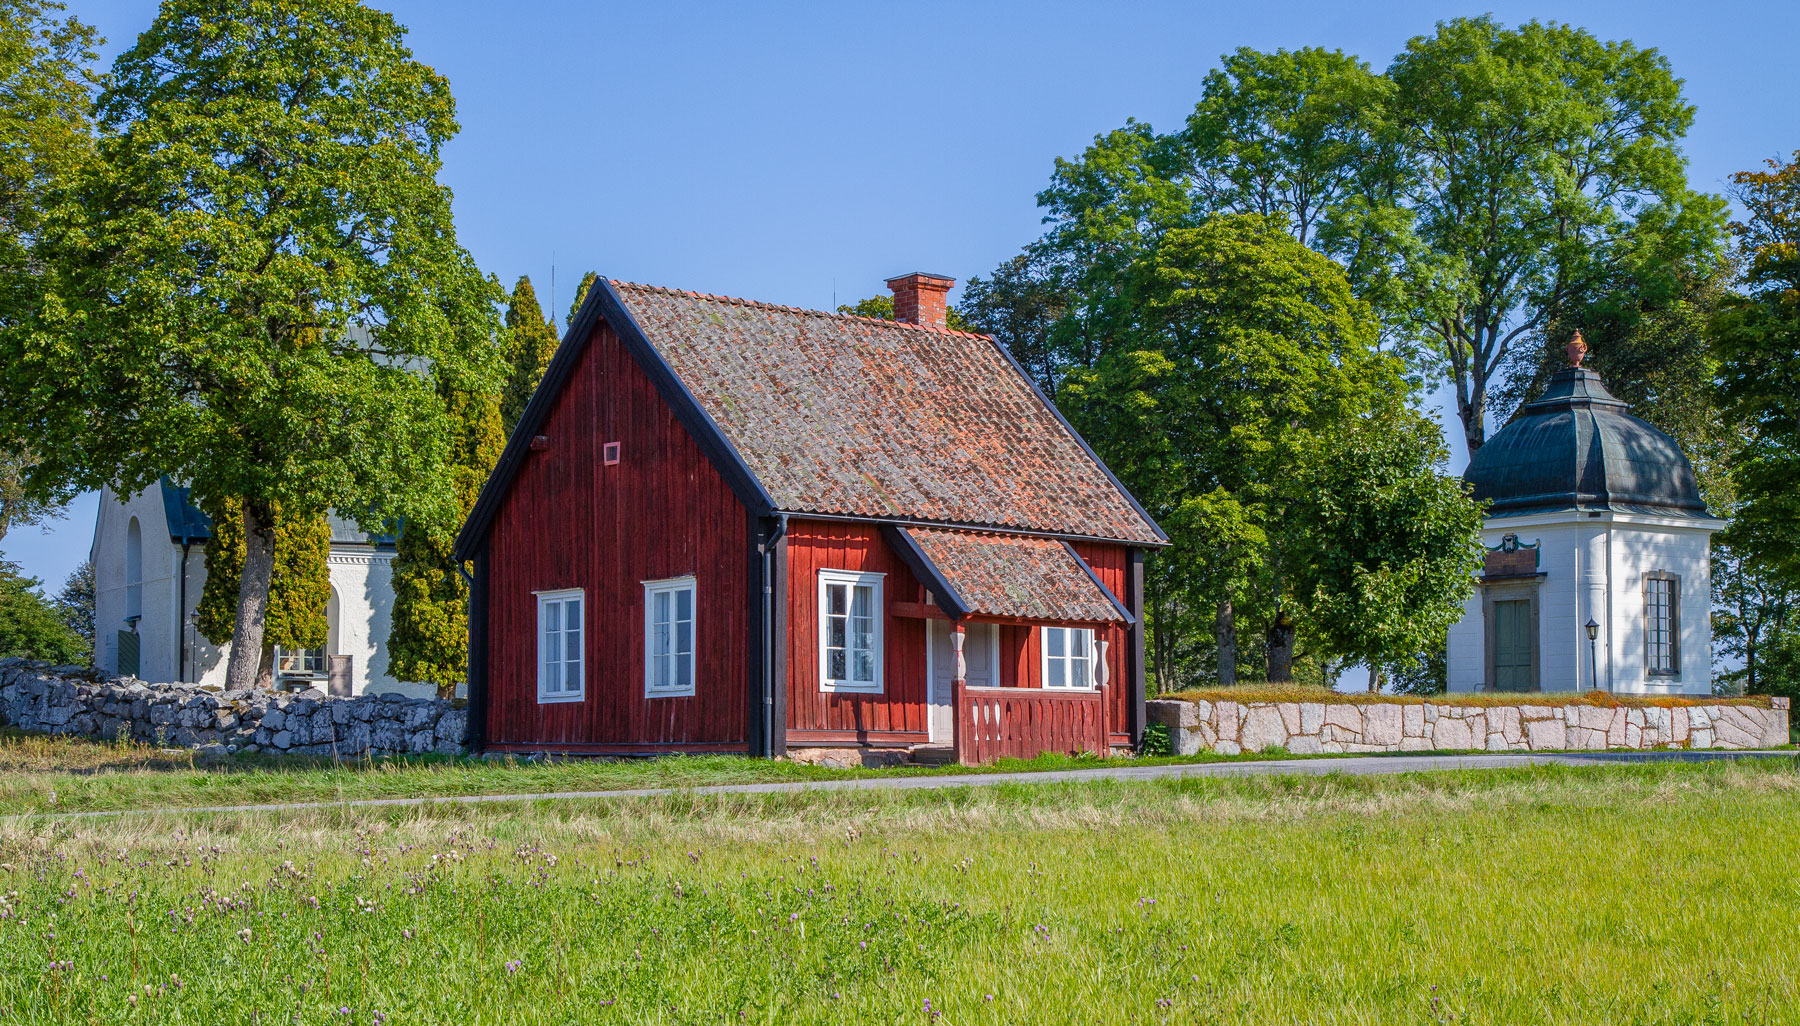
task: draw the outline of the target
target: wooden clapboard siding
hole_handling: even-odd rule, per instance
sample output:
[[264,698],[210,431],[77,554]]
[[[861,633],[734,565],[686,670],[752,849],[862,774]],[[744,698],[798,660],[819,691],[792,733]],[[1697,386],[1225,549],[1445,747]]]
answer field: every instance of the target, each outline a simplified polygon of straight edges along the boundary
[[877,525],[799,520],[790,521],[786,547],[788,556],[787,723],[790,744],[822,743],[812,738],[844,738],[847,731],[896,739],[902,732],[923,743],[926,736],[926,684],[925,619],[894,615],[883,609],[884,691],[880,694],[826,692],[819,689],[819,569],[884,573],[883,604],[927,602],[925,592],[899,557],[886,544]]
[[[1130,744],[1132,689],[1131,684],[1130,633],[1125,624],[1113,623],[1096,631],[1096,638],[1107,642],[1109,672],[1107,720],[1114,744]],[[1129,606],[1129,578],[1131,551],[1130,547],[1094,542],[1073,542],[1072,546],[1114,596]]]
[[[547,448],[530,453],[498,510],[489,537],[487,743],[497,749],[559,749],[575,751],[743,750],[747,740],[748,513],[608,325],[601,322],[538,432],[548,438]],[[696,576],[696,693],[693,697],[647,699],[644,694],[642,581]],[[536,690],[536,591],[585,588],[586,699],[578,703],[538,704]],[[604,467],[600,447],[610,441],[622,442],[621,463]]]

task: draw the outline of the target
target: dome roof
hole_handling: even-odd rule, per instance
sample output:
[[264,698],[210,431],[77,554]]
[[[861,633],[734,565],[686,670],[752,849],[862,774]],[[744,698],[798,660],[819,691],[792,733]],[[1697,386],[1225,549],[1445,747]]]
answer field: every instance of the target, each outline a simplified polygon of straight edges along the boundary
[[1576,366],[1557,373],[1539,398],[1521,408],[1518,415],[1476,451],[1464,475],[1476,500],[1490,500],[1489,517],[1569,510],[1638,512],[1702,518],[1708,516],[1691,465],[1674,440],[1646,422],[1627,413],[1627,404],[1608,393],[1596,372]]

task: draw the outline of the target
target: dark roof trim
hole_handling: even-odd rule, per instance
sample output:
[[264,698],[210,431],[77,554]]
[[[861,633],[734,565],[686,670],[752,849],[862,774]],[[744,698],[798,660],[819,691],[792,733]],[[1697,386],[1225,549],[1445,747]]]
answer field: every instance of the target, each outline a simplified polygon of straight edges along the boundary
[[530,441],[537,434],[600,322],[611,324],[620,339],[732,490],[753,516],[773,513],[773,501],[722,433],[651,344],[618,297],[608,278],[600,277],[593,284],[552,359],[458,535],[452,554],[457,561],[471,559],[485,547],[488,531],[508,490],[530,453]]
[[941,571],[904,527],[889,523],[881,526],[884,539],[933,597],[940,609],[954,621],[960,621],[971,613],[971,608],[945,577]]
[[1061,542],[1068,554],[1085,573],[1117,611],[1128,626],[1134,626],[1138,620],[1125,605],[1097,575],[1090,565],[1081,556],[1066,539]]
[[1079,541],[1112,544],[1134,548],[1162,548],[1170,546],[1168,542],[1155,543],[1098,536],[1036,530],[1001,524],[992,524],[899,517],[885,517],[792,510],[777,511],[794,519],[940,529],[953,529],[1042,538],[1064,541]]
[[1069,435],[1104,474],[1109,481],[1151,528],[1164,545],[1170,544],[1168,536],[1110,469],[1041,389],[1006,347],[995,339],[988,337],[988,341],[1002,355],[1032,392]]

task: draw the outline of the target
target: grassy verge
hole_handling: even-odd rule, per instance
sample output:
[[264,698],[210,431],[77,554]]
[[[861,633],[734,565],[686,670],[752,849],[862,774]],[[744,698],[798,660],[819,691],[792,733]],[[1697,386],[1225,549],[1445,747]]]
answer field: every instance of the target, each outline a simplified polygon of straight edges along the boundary
[[685,797],[506,808],[447,807],[0,823],[0,1022],[598,1023],[691,1022],[923,1023],[1788,1023],[1800,1018],[1800,885],[1785,871],[1800,824],[1800,771],[1781,764],[1529,770],[1387,778],[1267,779],[1053,785],[941,792]]

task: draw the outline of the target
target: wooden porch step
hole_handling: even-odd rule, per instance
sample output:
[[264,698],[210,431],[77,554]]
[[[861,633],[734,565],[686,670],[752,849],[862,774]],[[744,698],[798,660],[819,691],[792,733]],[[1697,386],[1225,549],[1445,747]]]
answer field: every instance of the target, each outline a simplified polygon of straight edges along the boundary
[[938,766],[951,764],[955,762],[955,751],[953,746],[946,745],[942,746],[921,746],[910,749],[908,761],[916,765]]

